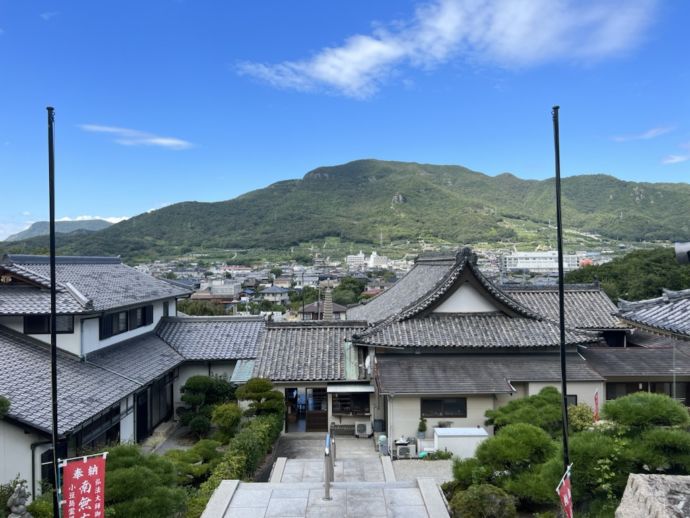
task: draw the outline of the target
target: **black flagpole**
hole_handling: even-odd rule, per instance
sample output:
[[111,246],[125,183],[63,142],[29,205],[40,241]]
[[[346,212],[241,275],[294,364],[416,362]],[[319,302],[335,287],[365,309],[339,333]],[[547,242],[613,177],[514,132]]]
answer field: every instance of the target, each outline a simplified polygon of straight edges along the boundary
[[568,428],[567,391],[566,372],[566,356],[564,290],[563,247],[562,232],[561,195],[560,162],[559,125],[559,106],[553,106],[552,114],[553,120],[555,155],[555,172],[557,223],[558,269],[559,307],[560,349],[561,379],[562,409],[563,462],[566,473],[569,465]]
[[50,247],[51,313],[50,323],[51,345],[51,388],[52,410],[52,458],[54,483],[53,500],[53,515],[56,517],[60,516],[59,512],[58,481],[58,460],[57,456],[58,422],[57,373],[57,350],[56,327],[56,282],[55,249],[55,191],[54,172],[55,168],[54,157],[54,107],[47,107],[48,115],[49,174],[49,212]]

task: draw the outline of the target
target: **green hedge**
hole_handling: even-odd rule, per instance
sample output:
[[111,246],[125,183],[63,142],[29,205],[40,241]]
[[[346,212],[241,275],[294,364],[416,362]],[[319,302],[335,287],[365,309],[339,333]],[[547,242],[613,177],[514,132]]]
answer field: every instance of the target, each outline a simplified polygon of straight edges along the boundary
[[283,427],[283,419],[281,414],[276,415],[261,415],[254,418],[245,425],[230,441],[226,452],[221,460],[216,466],[207,481],[202,484],[196,494],[188,500],[187,518],[198,518],[203,512],[213,493],[223,480],[235,479],[242,480],[250,480],[263,459],[280,435]]

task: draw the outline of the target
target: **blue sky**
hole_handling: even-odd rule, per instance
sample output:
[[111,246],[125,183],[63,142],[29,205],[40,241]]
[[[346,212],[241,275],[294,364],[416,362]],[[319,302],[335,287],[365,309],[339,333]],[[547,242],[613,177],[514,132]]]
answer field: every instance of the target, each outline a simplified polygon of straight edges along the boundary
[[284,2],[166,1],[0,1],[0,176],[4,189],[0,202],[0,239],[47,216],[46,105],[56,107],[57,181],[57,218],[126,217],[184,200],[214,201],[228,199],[279,180],[300,177],[315,167],[366,158],[457,164],[493,175],[508,171],[520,177],[541,179],[554,174],[550,106],[560,103],[563,174],[606,173],[631,181],[689,182],[690,178],[690,2],[635,1],[501,0],[366,1],[350,0]]

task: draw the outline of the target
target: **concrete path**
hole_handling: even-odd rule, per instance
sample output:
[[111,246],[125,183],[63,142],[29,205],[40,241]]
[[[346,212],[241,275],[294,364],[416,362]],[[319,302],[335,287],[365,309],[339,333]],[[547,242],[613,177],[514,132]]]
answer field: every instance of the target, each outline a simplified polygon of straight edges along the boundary
[[438,484],[444,483],[453,479],[452,466],[453,460],[420,460],[414,459],[410,460],[404,459],[400,459],[392,462],[396,480],[403,481],[415,480],[421,477],[435,479]]
[[334,483],[331,492],[331,500],[324,500],[324,489],[322,484],[312,483],[271,484],[267,483],[243,483],[222,485],[214,494],[207,511],[213,510],[216,514],[212,517],[209,511],[201,518],[289,518],[360,518],[364,517],[371,518],[448,518],[440,493],[431,480],[431,486],[423,481],[419,483],[412,482],[380,483]]

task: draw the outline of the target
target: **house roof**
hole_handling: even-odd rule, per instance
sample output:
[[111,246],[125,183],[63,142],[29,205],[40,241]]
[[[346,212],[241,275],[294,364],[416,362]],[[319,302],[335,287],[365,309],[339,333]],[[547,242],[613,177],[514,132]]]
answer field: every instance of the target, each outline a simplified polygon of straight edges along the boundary
[[[423,317],[400,321],[385,322],[353,337],[353,341],[359,344],[372,346],[426,348],[439,347],[470,348],[504,348],[555,347],[560,344],[560,334],[558,326],[550,322],[510,316],[498,313],[483,313],[479,314],[433,314]],[[582,333],[566,330],[566,344],[570,346],[598,341],[598,337]]]
[[131,379],[142,385],[149,383],[184,362],[185,358],[169,345],[153,333],[149,333],[97,351],[86,356],[86,361],[110,371]]
[[[145,274],[121,263],[118,257],[76,257],[62,256],[56,258],[56,280],[62,307],[65,313],[96,312],[168,298],[189,295],[191,291]],[[0,310],[5,314],[12,310],[17,314],[29,312],[39,314],[48,314],[50,310],[50,293],[45,289],[50,287],[50,271],[49,256],[5,255],[0,262],[0,268],[36,284],[31,296],[16,297],[10,294],[2,297],[7,308]],[[0,287],[0,293],[14,287]],[[74,301],[69,303],[69,297]]]
[[[304,309],[304,313],[323,313],[325,304],[323,300],[318,304],[315,302],[306,305]],[[332,303],[332,308],[334,313],[342,313],[347,311],[347,307],[341,305],[336,303]],[[300,308],[300,312],[302,312],[301,307]]]
[[290,290],[277,286],[273,285],[264,289],[260,290],[260,293],[265,294],[285,294],[289,293]]
[[189,360],[215,360],[248,359],[256,358],[258,345],[265,328],[265,320],[261,317],[239,317],[228,316],[224,317],[168,317],[161,319],[156,331],[158,336],[173,347],[177,352]]
[[[504,293],[484,277],[476,266],[476,256],[467,248],[457,254],[455,265],[428,292],[396,314],[352,338],[358,344],[394,347],[479,347],[494,348],[559,346],[560,334],[558,326],[555,322],[539,315]],[[436,313],[432,311],[466,286],[490,300],[491,312],[475,313],[466,312]],[[566,329],[566,344],[572,345],[597,341],[599,336],[579,331]]]
[[[566,325],[574,328],[585,329],[625,329],[631,327],[614,316],[618,309],[598,285],[565,285],[564,301]],[[557,286],[532,287],[508,285],[503,285],[499,288],[510,297],[536,313],[555,321],[559,320],[559,299]]]
[[634,302],[620,300],[618,316],[623,320],[631,324],[685,339],[690,339],[690,289],[678,291],[664,290],[661,297]]
[[640,378],[656,376],[671,377],[675,364],[675,374],[679,376],[690,376],[690,354],[681,350],[675,350],[675,356],[673,348],[660,349],[662,348],[649,349],[640,347],[617,348],[591,347],[581,352],[591,366],[604,377],[631,377]]
[[[9,399],[11,404],[8,417],[48,433],[52,427],[51,385],[50,378],[50,351],[46,344],[1,326],[0,328],[0,394]],[[92,416],[108,408],[139,388],[139,384],[102,368],[81,361],[76,357],[58,350],[57,358],[58,376],[58,429],[60,434],[70,431]]]
[[254,376],[268,378],[274,381],[332,381],[345,379],[344,352],[344,343],[354,333],[361,330],[367,325],[363,322],[351,321],[307,321],[299,322],[269,323],[261,341],[254,371]]
[[437,283],[441,281],[448,272],[455,264],[455,256],[447,256],[421,257],[416,260],[413,268],[392,286],[367,302],[347,309],[347,318],[351,320],[364,320],[372,323],[381,321],[390,317],[416,301],[431,290]]
[[[380,392],[384,394],[493,394],[515,392],[510,382],[540,381],[545,382],[560,382],[560,360],[558,354],[542,354],[442,355],[428,355],[386,354],[376,356],[376,379]],[[577,354],[569,354],[567,359],[568,365],[568,381],[599,381],[603,378],[587,365],[585,361]]]

